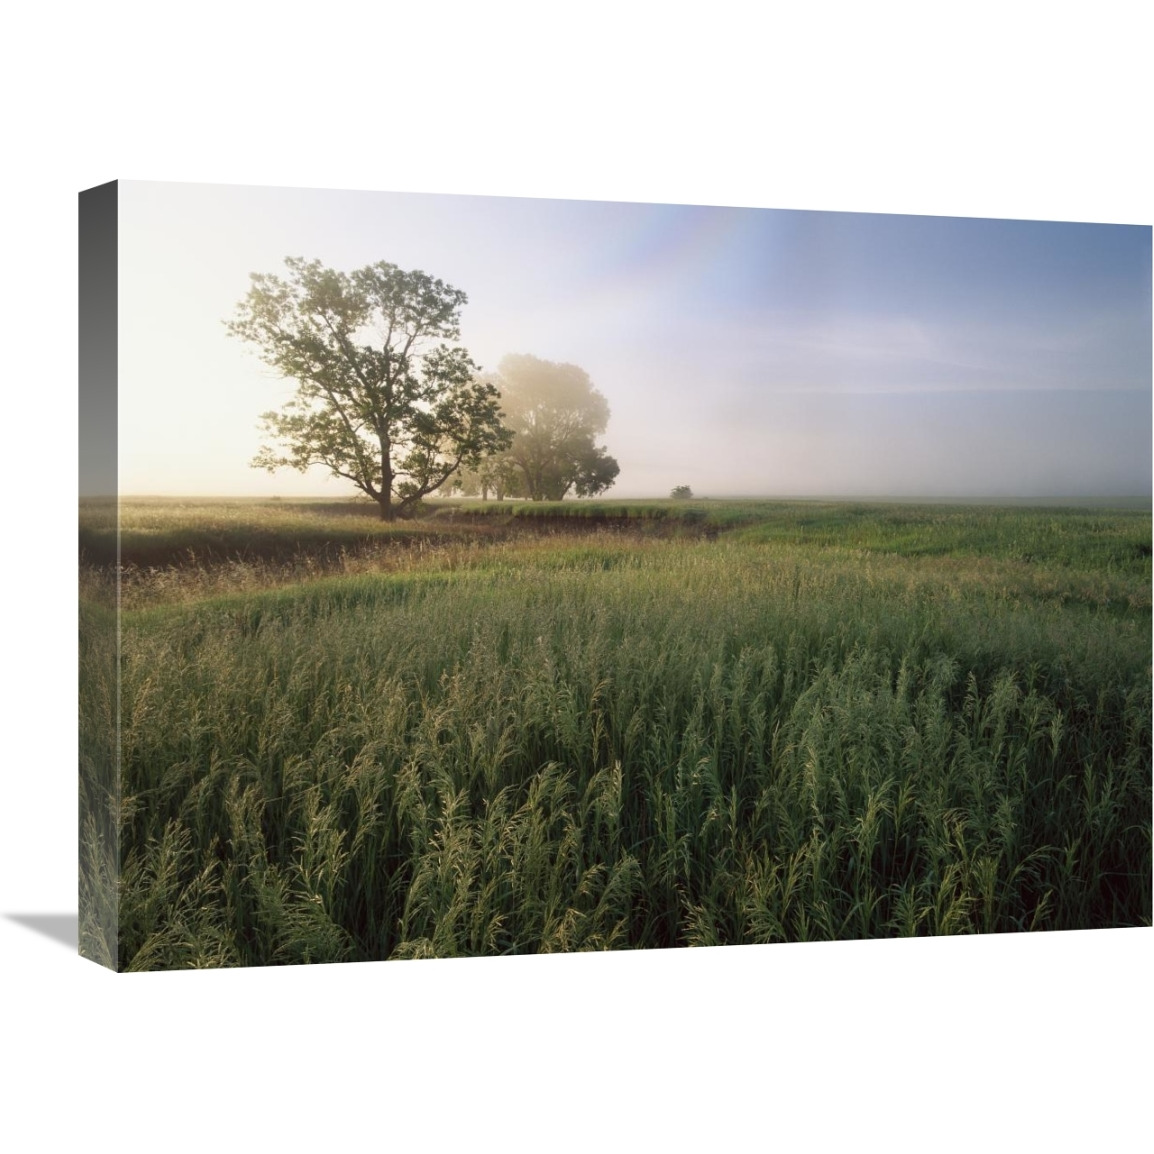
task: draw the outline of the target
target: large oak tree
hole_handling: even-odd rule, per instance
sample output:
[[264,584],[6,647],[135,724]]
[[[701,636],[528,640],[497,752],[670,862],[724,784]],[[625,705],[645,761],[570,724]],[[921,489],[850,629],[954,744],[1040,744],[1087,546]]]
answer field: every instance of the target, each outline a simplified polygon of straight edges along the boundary
[[349,481],[378,504],[383,521],[402,515],[425,495],[441,487],[462,467],[475,467],[487,456],[508,447],[512,435],[501,423],[496,387],[484,379],[464,348],[450,343],[459,340],[459,317],[467,294],[428,275],[380,261],[347,274],[301,258],[286,258],[287,277],[253,273],[251,287],[228,326],[229,332],[255,345],[263,362],[297,383],[297,391],[280,412],[263,413],[264,426],[277,445],[264,447],[253,461],[254,467],[307,469],[318,464]]

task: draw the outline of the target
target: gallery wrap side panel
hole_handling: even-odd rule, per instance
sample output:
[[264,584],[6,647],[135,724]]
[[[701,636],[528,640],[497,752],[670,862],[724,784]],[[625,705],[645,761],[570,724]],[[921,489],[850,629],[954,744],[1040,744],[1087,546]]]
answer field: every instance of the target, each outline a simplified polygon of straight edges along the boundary
[[[120,864],[118,825],[120,802],[119,763],[119,577],[118,484],[118,184],[114,181],[79,193],[79,523],[79,954],[112,969],[118,969],[118,887]],[[97,567],[84,553],[84,531],[94,528],[113,531],[117,544],[115,564]]]

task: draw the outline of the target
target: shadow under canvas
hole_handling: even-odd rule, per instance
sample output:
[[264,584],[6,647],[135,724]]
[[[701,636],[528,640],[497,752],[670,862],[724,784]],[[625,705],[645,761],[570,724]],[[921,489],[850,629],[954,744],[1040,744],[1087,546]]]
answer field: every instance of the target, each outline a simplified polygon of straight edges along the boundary
[[10,913],[5,915],[9,920],[27,927],[75,951],[78,947],[78,915],[74,913],[36,913],[18,914]]

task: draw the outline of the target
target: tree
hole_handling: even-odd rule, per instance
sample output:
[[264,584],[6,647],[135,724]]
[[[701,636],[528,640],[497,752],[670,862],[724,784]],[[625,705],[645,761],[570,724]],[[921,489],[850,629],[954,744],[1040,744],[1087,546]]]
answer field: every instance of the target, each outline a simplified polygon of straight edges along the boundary
[[474,467],[463,467],[453,479],[452,484],[455,491],[469,497],[479,497],[483,500],[488,500],[491,493],[499,502],[507,497],[523,496],[520,481],[520,473],[506,451],[487,457]]
[[252,286],[228,326],[230,333],[257,346],[262,361],[297,383],[297,393],[280,412],[264,413],[264,427],[280,447],[264,446],[251,464],[264,469],[327,467],[333,475],[348,480],[378,503],[381,520],[393,520],[443,485],[463,466],[470,467],[508,446],[512,436],[501,424],[496,387],[479,377],[479,370],[462,347],[446,343],[459,340],[459,316],[467,294],[419,271],[406,272],[384,261],[345,274],[301,258],[286,258],[287,278],[253,273]]
[[505,425],[514,435],[510,448],[497,459],[512,467],[502,477],[504,493],[540,500],[561,500],[572,490],[578,496],[591,496],[610,488],[619,472],[618,462],[595,443],[595,437],[606,430],[610,411],[605,397],[593,387],[587,374],[576,365],[552,363],[529,355],[509,355],[502,359],[493,382],[499,390]]
[[687,485],[678,485],[671,492],[671,498],[677,500],[689,500],[693,498],[693,493],[691,487]]

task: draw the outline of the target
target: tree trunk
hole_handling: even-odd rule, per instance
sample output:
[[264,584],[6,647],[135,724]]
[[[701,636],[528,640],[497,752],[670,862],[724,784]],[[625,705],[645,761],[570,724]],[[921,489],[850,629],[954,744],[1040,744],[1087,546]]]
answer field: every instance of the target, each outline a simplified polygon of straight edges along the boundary
[[395,521],[395,513],[392,508],[392,487],[393,475],[390,459],[390,446],[382,436],[380,457],[382,485],[379,497],[380,517],[382,521]]

